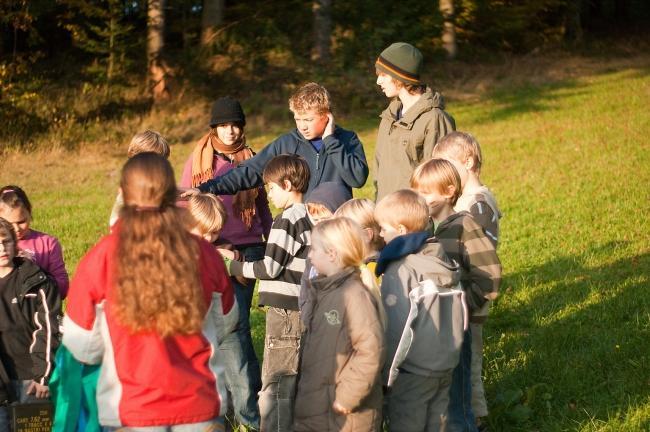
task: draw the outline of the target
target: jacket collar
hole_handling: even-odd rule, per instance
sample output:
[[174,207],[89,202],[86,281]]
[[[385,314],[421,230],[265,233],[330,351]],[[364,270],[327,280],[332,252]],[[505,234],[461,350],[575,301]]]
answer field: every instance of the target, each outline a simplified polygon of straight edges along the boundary
[[462,218],[463,217],[468,214],[470,214],[466,211],[462,211],[460,212],[456,212],[447,217],[447,218],[439,223],[435,228],[435,234],[437,235],[440,231],[448,228],[448,226],[452,225],[456,219]]
[[390,262],[397,260],[405,256],[418,251],[430,236],[430,232],[425,231],[410,233],[397,237],[388,243],[381,252],[377,261],[377,266],[374,273],[378,276],[382,275]]
[[402,102],[396,97],[382,113],[380,117],[390,120],[403,127],[410,129],[413,127],[413,123],[424,113],[436,108],[443,109],[445,105],[443,96],[438,92],[433,92],[431,88],[427,87],[426,91],[422,95],[418,101],[407,111],[401,119],[397,120],[397,114],[402,106]]
[[327,276],[318,276],[311,280],[312,286],[316,291],[318,293],[324,293],[332,290],[339,287],[349,278],[354,274],[359,272],[358,268],[354,267],[346,267],[346,268],[337,273],[333,275]]
[[18,273],[18,279],[17,294],[25,294],[35,286],[45,281],[47,277],[43,271],[34,263],[30,260],[21,257],[17,257],[13,259]]

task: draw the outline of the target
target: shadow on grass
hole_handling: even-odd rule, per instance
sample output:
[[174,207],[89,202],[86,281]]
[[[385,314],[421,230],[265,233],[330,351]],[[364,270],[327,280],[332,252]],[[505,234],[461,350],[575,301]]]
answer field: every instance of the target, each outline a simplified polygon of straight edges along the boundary
[[[480,124],[509,120],[511,117],[523,114],[550,111],[563,108],[559,107],[559,102],[563,99],[587,94],[591,84],[575,79],[566,79],[545,84],[526,84],[513,87],[501,85],[484,95],[480,100],[488,100],[497,107],[473,119]],[[645,66],[640,68],[626,71],[634,78],[650,75],[650,67]],[[595,77],[609,75],[620,72],[620,70],[608,69],[588,75]],[[453,103],[450,111],[453,113]]]
[[605,421],[612,417],[625,417],[628,407],[644,403],[650,394],[650,298],[648,291],[650,276],[650,252],[595,267],[586,266],[585,261],[595,255],[602,261],[614,250],[626,244],[613,242],[598,246],[578,257],[559,257],[540,266],[507,276],[504,286],[510,285],[513,293],[525,289],[531,290],[525,301],[507,300],[507,307],[497,306],[486,330],[488,348],[485,370],[488,386],[488,400],[492,403],[503,399],[502,395],[517,389],[522,395],[520,403],[530,409],[530,419],[523,418],[517,427],[510,412],[515,406],[492,406],[490,423],[497,430],[549,430],[561,423],[564,431],[568,425],[575,426],[593,418]]

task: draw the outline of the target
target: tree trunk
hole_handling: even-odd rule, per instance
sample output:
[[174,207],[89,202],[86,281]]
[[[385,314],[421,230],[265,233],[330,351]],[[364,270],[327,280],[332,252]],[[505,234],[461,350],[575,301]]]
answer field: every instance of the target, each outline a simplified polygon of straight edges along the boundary
[[148,85],[154,100],[157,101],[169,97],[169,91],[167,79],[167,73],[168,69],[163,59],[164,37],[164,0],[148,0],[147,50],[148,66]]
[[330,59],[330,44],[332,24],[331,19],[331,6],[332,0],[314,0],[312,7],[314,18],[314,46],[312,52],[312,60],[322,63],[327,63]]
[[216,32],[219,26],[223,24],[224,4],[224,0],[203,0],[202,23],[201,42],[201,46],[205,47],[213,43]]
[[578,44],[582,43],[583,33],[581,16],[582,10],[582,2],[578,0],[573,2],[569,2],[565,16],[564,37],[567,42]]
[[439,0],[439,8],[443,18],[442,41],[443,47],[447,53],[447,57],[451,59],[455,58],[457,54],[457,50],[456,35],[454,21],[454,7],[453,0]]

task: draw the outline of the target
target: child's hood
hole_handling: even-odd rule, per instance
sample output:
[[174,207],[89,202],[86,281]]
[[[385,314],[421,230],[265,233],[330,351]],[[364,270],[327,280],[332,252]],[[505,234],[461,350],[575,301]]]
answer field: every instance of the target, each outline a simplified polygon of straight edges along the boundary
[[453,261],[447,256],[437,238],[429,238],[422,248],[418,252],[405,257],[404,264],[416,270],[417,273],[423,275],[423,278],[432,280],[438,288],[454,288],[460,282],[460,269],[459,264]]

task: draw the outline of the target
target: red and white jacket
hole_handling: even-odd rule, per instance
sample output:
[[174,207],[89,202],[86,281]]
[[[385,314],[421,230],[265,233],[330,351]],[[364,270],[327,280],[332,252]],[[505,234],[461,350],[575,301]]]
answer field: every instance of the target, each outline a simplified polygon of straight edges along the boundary
[[100,240],[79,263],[69,291],[64,325],[63,343],[79,361],[90,364],[102,363],[97,390],[97,399],[100,424],[106,426],[127,426],[136,427],[195,423],[209,420],[224,414],[227,408],[225,382],[217,348],[224,336],[235,329],[238,313],[231,284],[221,256],[208,242],[197,238],[200,246],[200,276],[206,302],[209,306],[201,333],[168,337],[163,339],[154,332],[142,332],[131,334],[128,329],[116,321],[113,311],[114,297],[113,285],[115,253],[119,229]]

